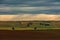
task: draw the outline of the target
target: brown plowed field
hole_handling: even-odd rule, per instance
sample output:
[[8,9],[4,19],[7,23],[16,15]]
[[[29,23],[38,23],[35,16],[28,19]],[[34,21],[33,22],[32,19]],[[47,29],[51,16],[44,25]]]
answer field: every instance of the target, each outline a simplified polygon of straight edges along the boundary
[[60,40],[60,30],[56,30],[46,31],[26,31],[14,30],[15,31],[9,30],[0,30],[0,40]]

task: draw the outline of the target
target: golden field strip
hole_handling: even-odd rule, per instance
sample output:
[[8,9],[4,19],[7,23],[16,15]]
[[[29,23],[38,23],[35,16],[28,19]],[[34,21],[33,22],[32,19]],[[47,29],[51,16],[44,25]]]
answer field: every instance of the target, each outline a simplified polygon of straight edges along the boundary
[[[38,28],[35,30],[51,30],[60,29],[60,28]],[[17,28],[17,27],[13,30],[34,30],[34,28]],[[0,26],[0,30],[12,30],[12,28],[10,27],[3,27],[5,28],[1,27]]]

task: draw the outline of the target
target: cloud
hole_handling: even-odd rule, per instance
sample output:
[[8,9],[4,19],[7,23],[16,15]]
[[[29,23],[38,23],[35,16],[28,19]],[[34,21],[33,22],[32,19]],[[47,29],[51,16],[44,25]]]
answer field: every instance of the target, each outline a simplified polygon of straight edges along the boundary
[[0,21],[25,21],[38,20],[48,20],[52,21],[52,20],[56,21],[60,20],[60,15],[56,15],[50,14],[52,15],[46,14],[20,14],[18,15],[0,15]]
[[27,5],[32,6],[42,6],[46,5],[44,6],[49,5],[49,3],[56,1],[57,0],[0,0],[0,4],[4,4],[13,5],[18,5],[18,4],[22,6],[22,5],[25,6]]
[[11,11],[11,8],[9,7],[0,7],[0,11],[4,11],[3,12],[7,11]]
[[41,6],[42,7],[0,7],[0,11],[1,9],[2,11],[5,10],[9,11],[7,10],[16,10],[27,11],[39,10],[44,10],[55,9],[60,9],[60,6],[51,6],[47,7],[49,6],[43,6],[45,7]]
[[29,4],[33,4],[44,3],[48,1],[44,0],[37,0],[35,1],[31,1],[25,2]]
[[59,12],[60,14],[60,1],[58,0],[0,0],[0,14],[11,14],[24,13],[42,13],[40,12],[44,13],[48,13],[46,12],[51,13],[58,13]]
[[49,4],[58,5],[60,4],[60,2],[52,2]]
[[53,12],[59,12],[56,10],[60,10],[60,6],[46,6],[34,7],[12,7],[8,6],[10,7],[6,6],[2,6],[1,8],[0,6],[0,12],[5,13],[3,12],[12,13],[35,13],[46,12],[50,12],[48,13]]

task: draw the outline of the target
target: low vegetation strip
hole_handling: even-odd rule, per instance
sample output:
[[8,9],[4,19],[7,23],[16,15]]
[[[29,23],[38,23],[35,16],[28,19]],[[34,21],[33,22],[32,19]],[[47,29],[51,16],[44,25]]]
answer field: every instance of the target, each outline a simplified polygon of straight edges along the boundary
[[56,29],[60,29],[60,21],[0,21],[0,30],[51,30]]
[[31,28],[22,28],[16,27],[13,29],[11,28],[13,27],[0,27],[0,30],[50,30],[60,29],[60,28],[35,28],[37,29]]

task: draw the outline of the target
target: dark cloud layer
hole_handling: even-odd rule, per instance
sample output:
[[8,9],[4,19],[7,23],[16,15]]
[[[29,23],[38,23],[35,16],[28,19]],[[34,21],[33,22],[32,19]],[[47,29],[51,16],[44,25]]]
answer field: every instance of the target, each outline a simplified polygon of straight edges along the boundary
[[[36,14],[36,13],[57,13],[58,14],[60,13],[60,0],[0,0],[0,14],[20,14],[20,13],[32,13],[32,14]],[[41,7],[48,7],[48,9],[47,8],[41,8]],[[54,9],[50,8],[50,7],[54,7]],[[21,9],[20,7],[24,7]],[[25,8],[25,7],[29,7],[29,8]],[[20,9],[18,9],[18,6]],[[37,8],[34,8],[34,7],[37,7]],[[1,7],[3,7],[2,9]],[[32,8],[31,7],[32,7]],[[39,7],[39,8],[38,7]],[[55,8],[56,7],[56,8]],[[59,7],[59,8],[58,8]],[[13,8],[14,8],[14,9]],[[30,8],[31,8],[31,9]],[[38,9],[37,9],[38,8]]]

